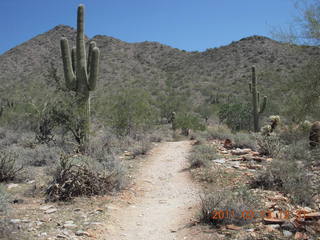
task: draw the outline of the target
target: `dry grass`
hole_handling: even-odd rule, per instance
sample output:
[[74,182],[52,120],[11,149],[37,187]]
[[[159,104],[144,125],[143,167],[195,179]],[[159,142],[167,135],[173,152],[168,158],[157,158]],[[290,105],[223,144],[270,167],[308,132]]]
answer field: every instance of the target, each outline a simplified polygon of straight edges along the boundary
[[1,151],[0,154],[0,182],[5,182],[13,180],[17,177],[17,174],[24,168],[21,166],[17,166],[16,162],[17,156],[14,154],[10,152],[6,151]]
[[209,165],[210,160],[216,159],[217,153],[217,152],[214,146],[210,145],[195,145],[191,153],[188,158],[188,159],[190,163],[190,168],[192,168],[205,167]]
[[279,191],[288,194],[295,203],[305,205],[310,205],[312,202],[312,197],[315,193],[312,185],[308,166],[312,158],[312,153],[308,150],[306,142],[303,141],[288,145],[281,145],[281,151],[267,168],[266,171],[260,173],[255,180],[251,182],[252,187]]

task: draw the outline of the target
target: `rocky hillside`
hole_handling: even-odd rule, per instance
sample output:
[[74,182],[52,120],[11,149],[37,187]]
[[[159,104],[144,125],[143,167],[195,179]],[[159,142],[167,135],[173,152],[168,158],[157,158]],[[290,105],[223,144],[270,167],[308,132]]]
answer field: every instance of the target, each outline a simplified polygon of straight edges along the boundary
[[[213,94],[241,94],[241,90],[247,92],[247,83],[250,78],[250,65],[256,65],[263,87],[268,88],[272,87],[275,81],[285,82],[292,74],[311,59],[320,55],[320,50],[315,47],[283,44],[265,37],[259,36],[248,37],[219,48],[208,49],[203,52],[189,52],[171,47],[155,42],[127,43],[111,37],[98,35],[93,38],[96,42],[101,51],[101,72],[99,82],[100,89],[115,89],[119,87],[136,85],[146,87],[153,93],[157,93],[162,90],[167,80],[171,81],[173,87],[191,94],[194,99],[207,99]],[[53,67],[58,69],[58,74],[62,79],[62,62],[60,58],[60,50],[59,41],[62,36],[75,40],[75,30],[69,26],[59,25],[51,30],[36,37],[0,55],[0,80],[2,84],[0,91],[8,91],[9,86],[17,83],[22,84],[31,81],[46,81],[49,85],[53,80],[48,77],[48,71]]]

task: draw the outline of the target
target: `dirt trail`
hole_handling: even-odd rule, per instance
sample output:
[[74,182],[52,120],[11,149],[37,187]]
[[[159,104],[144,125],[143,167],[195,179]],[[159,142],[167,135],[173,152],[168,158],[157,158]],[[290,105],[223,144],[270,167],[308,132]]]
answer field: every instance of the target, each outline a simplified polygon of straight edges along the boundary
[[190,142],[186,141],[179,142],[168,142],[162,143],[155,147],[147,158],[136,179],[133,191],[136,196],[133,204],[124,207],[119,203],[109,210],[111,215],[109,221],[106,231],[105,239],[120,240],[157,240],[192,239],[185,236],[185,228],[194,214],[199,198],[199,194],[196,186],[192,182],[188,171],[182,171],[188,166],[186,158],[191,148]]

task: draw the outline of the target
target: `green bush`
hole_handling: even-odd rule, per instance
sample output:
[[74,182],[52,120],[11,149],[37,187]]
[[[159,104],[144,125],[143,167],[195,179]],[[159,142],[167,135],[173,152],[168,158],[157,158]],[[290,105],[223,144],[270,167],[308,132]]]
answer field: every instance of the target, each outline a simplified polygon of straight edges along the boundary
[[233,130],[235,131],[244,130],[250,130],[251,122],[251,115],[252,113],[251,108],[249,104],[237,103],[228,103],[221,105],[219,111],[219,118],[221,123],[224,123]]
[[287,85],[289,89],[286,89],[288,93],[286,96],[284,106],[286,106],[284,113],[288,118],[297,123],[309,118],[314,119],[319,119],[320,115],[320,103],[319,99],[320,95],[320,84],[319,80],[320,74],[319,61],[311,61],[301,68],[295,74],[289,81]]
[[189,130],[198,130],[202,131],[205,130],[205,126],[202,124],[197,116],[189,113],[178,113],[175,120],[175,127],[182,130],[182,134],[188,136],[189,134]]
[[123,136],[133,134],[136,132],[143,131],[152,127],[155,123],[158,118],[158,115],[156,110],[152,103],[151,97],[146,91],[139,89],[128,89],[111,97],[110,109],[105,111],[108,113],[107,122],[116,132],[118,135]]
[[166,119],[168,123],[169,122],[171,117],[172,112],[186,112],[190,111],[190,98],[188,92],[184,91],[178,90],[174,87],[175,82],[172,80],[167,79],[165,82],[166,85],[164,89],[158,96],[156,103],[156,105],[160,112],[160,117]]
[[231,131],[226,125],[218,124],[217,125],[209,126],[206,131],[205,134],[205,136],[208,140],[217,139],[223,140],[228,139],[232,139],[233,135],[231,132]]

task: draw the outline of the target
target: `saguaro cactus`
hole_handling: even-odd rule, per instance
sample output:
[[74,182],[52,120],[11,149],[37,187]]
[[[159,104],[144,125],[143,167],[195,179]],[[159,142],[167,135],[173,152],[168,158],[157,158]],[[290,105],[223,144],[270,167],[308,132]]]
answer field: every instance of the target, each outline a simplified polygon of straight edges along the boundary
[[98,75],[98,71],[100,51],[96,46],[95,42],[90,42],[89,48],[88,59],[86,59],[86,54],[84,36],[84,6],[79,4],[77,15],[77,30],[76,47],[74,47],[70,50],[67,38],[61,38],[61,51],[63,63],[66,87],[71,91],[76,91],[76,100],[77,106],[76,113],[80,119],[80,123],[77,130],[79,135],[77,140],[80,145],[80,150],[85,151],[89,142],[90,116],[90,91],[95,90]]
[[249,86],[250,92],[252,95],[253,111],[252,109],[254,124],[254,130],[255,132],[259,132],[259,119],[260,115],[265,109],[267,101],[267,96],[264,96],[263,102],[261,106],[260,105],[260,94],[257,90],[257,84],[255,70],[255,66],[252,66],[252,83],[249,83]]

